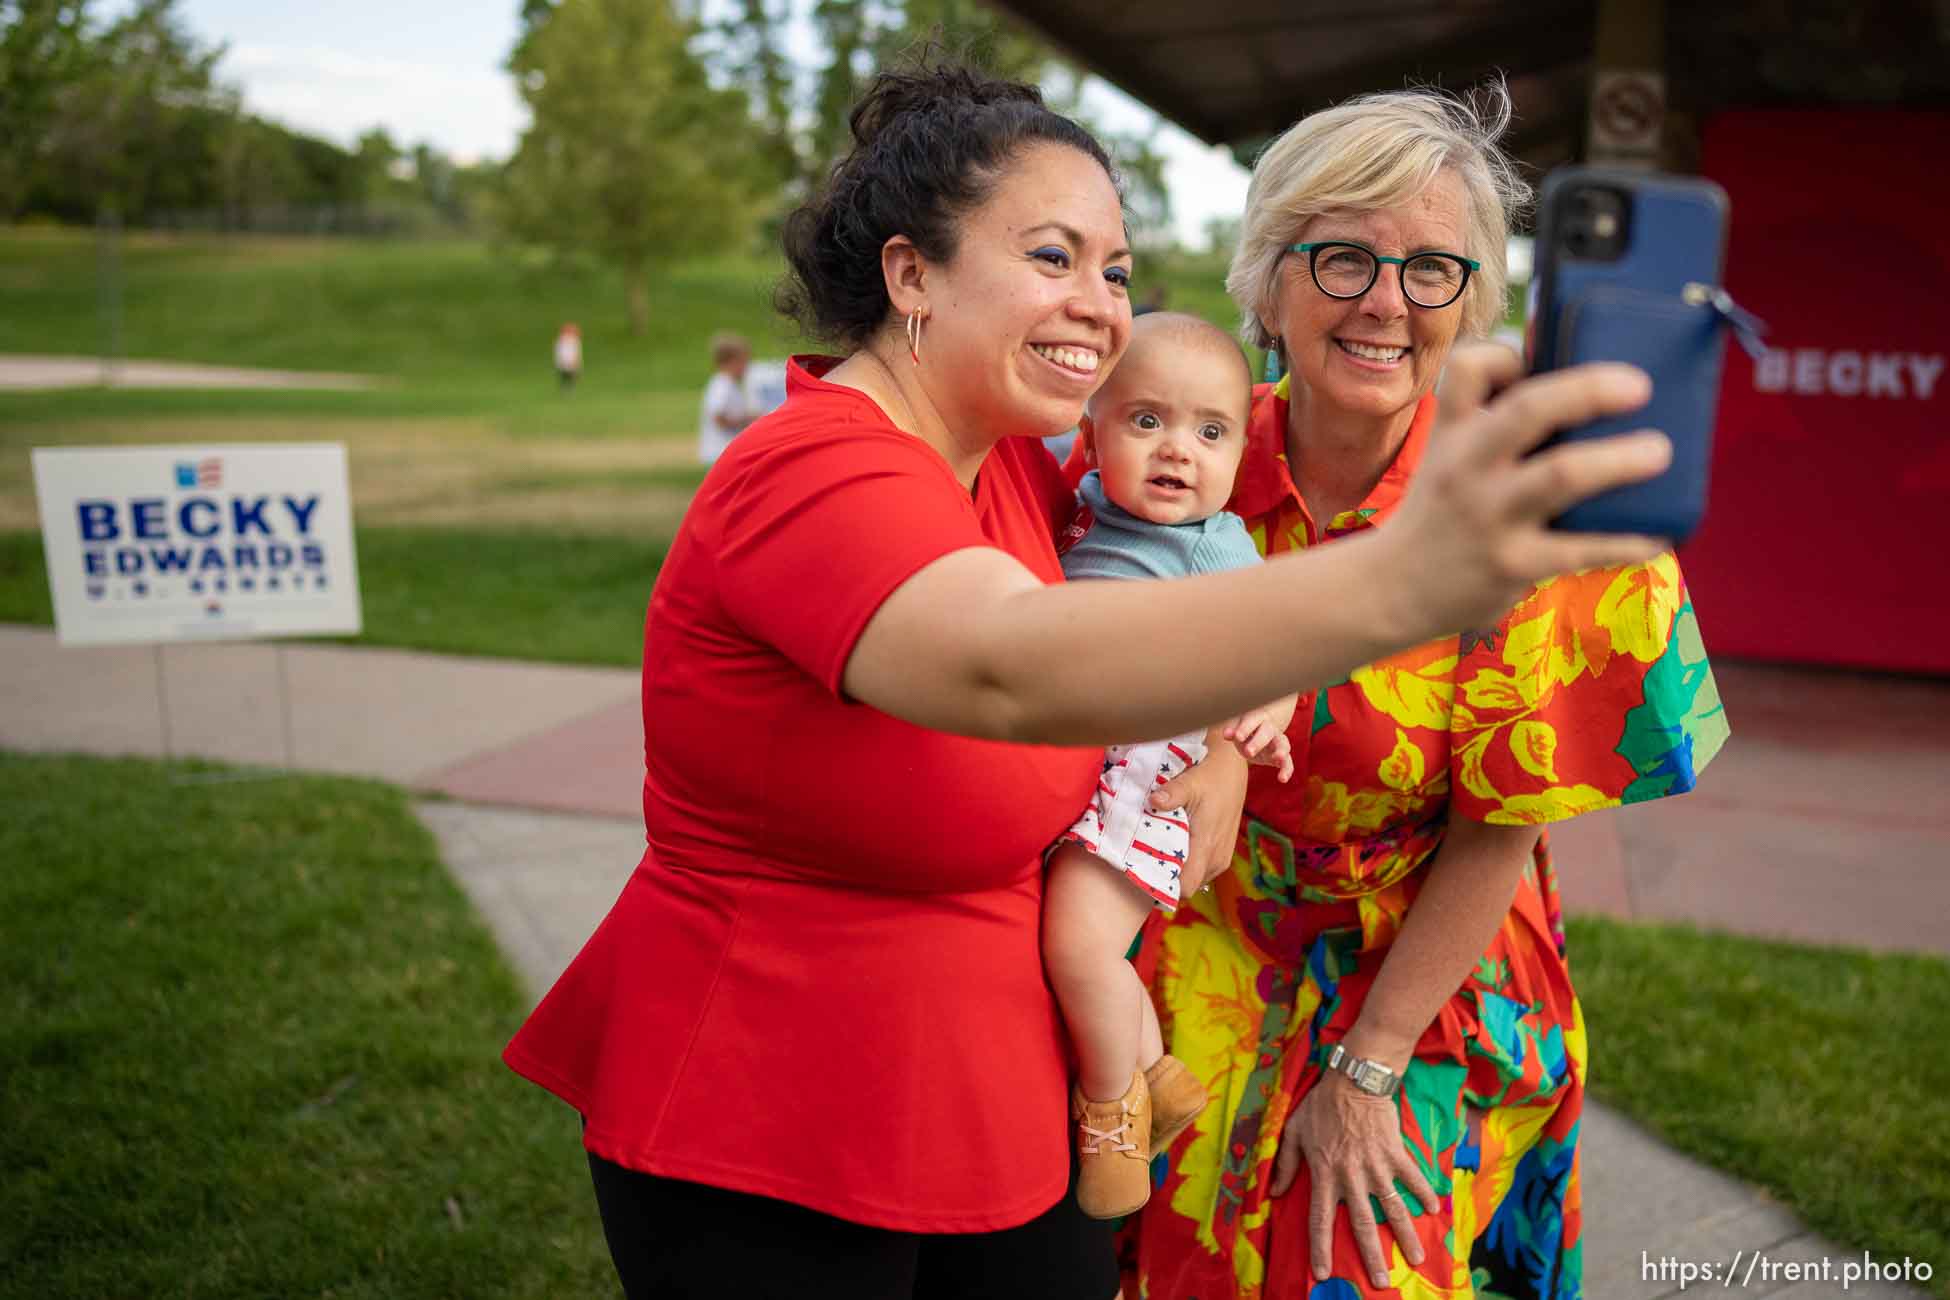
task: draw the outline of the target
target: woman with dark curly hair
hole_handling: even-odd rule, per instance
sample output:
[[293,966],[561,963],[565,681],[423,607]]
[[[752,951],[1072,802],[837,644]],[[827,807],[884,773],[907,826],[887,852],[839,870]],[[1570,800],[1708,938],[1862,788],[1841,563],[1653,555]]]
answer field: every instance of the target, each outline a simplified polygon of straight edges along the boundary
[[[1100,144],[1025,87],[950,68],[879,76],[852,115],[854,147],[786,231],[791,308],[846,355],[793,361],[786,406],[749,426],[706,476],[658,578],[645,624],[646,854],[607,918],[505,1052],[509,1064],[580,1111],[604,1229],[630,1296],[1112,1297],[1118,1286],[1107,1229],[1080,1216],[1071,1197],[1064,1034],[1038,958],[1043,851],[1081,810],[1107,744],[1199,728],[1439,633],[1492,620],[1530,582],[1551,572],[1650,557],[1655,542],[1550,534],[1545,521],[1574,498],[1658,471],[1667,450],[1653,435],[1522,458],[1549,429],[1644,402],[1643,375],[1601,367],[1516,384],[1514,357],[1486,353],[1453,365],[1443,430],[1386,535],[1240,572],[1170,582],[1062,584],[1054,543],[1075,502],[1038,438],[1071,426],[1128,341],[1130,258],[1115,174]],[[1243,798],[1243,759],[1218,745],[1170,791],[1194,825],[1192,882],[1222,862]]]

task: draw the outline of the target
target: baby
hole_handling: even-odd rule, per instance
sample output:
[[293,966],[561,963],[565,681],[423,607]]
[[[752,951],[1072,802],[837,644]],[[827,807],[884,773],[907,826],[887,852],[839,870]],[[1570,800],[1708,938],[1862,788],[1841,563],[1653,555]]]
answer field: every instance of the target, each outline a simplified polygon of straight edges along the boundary
[[[1187,1127],[1208,1101],[1203,1086],[1164,1048],[1154,1007],[1126,955],[1152,907],[1175,909],[1190,837],[1185,811],[1151,809],[1148,794],[1205,756],[1205,732],[1164,740],[1109,748],[1092,803],[1050,851],[1042,936],[1045,966],[1075,1045],[1080,1070],[1072,1106],[1081,1157],[1077,1200],[1086,1214],[1106,1219],[1132,1213],[1149,1198],[1149,1159]],[[1199,317],[1157,311],[1138,317],[1124,358],[1090,402],[1080,431],[1092,469],[1078,487],[1089,521],[1062,557],[1067,578],[1172,578],[1254,565],[1261,560],[1239,517],[1224,512],[1245,447],[1252,375],[1242,351],[1228,335]],[[1230,721],[1223,734],[1251,761],[1278,767],[1283,782],[1294,770],[1286,730],[1298,701],[1292,695]]]

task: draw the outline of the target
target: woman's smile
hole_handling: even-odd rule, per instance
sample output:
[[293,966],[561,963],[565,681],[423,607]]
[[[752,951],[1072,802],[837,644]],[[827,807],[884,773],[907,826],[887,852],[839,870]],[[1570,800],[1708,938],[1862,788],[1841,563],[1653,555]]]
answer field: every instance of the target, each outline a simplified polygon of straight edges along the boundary
[[1037,343],[1029,343],[1029,350],[1050,363],[1058,369],[1077,376],[1094,377],[1099,369],[1102,361],[1101,353],[1095,348],[1087,345],[1068,345]]
[[1384,370],[1391,370],[1402,364],[1412,351],[1408,346],[1375,344],[1337,337],[1335,341],[1341,352],[1360,367]]

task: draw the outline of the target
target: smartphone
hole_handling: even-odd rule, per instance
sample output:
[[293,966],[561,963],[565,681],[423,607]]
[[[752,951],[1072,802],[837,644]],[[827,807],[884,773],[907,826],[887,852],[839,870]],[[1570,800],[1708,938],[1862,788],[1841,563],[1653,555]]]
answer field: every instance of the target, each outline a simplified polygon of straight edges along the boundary
[[1725,344],[1725,319],[1715,302],[1728,302],[1720,288],[1729,203],[1720,186],[1700,178],[1596,167],[1567,167],[1550,173],[1543,185],[1535,247],[1534,296],[1529,335],[1533,373],[1591,361],[1628,361],[1650,374],[1654,392],[1648,407],[1557,433],[1546,445],[1649,428],[1661,429],[1673,443],[1673,462],[1658,478],[1602,494],[1574,506],[1554,522],[1562,529],[1646,534],[1683,542],[1695,531],[1705,513],[1713,429]]

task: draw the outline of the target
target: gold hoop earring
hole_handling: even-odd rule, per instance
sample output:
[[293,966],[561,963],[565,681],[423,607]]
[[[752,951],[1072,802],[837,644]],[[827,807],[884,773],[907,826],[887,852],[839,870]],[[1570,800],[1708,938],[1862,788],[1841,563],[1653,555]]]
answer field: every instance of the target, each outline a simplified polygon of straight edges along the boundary
[[922,309],[917,307],[906,317],[906,329],[912,361],[917,367],[920,363],[919,351],[921,330],[923,318]]

